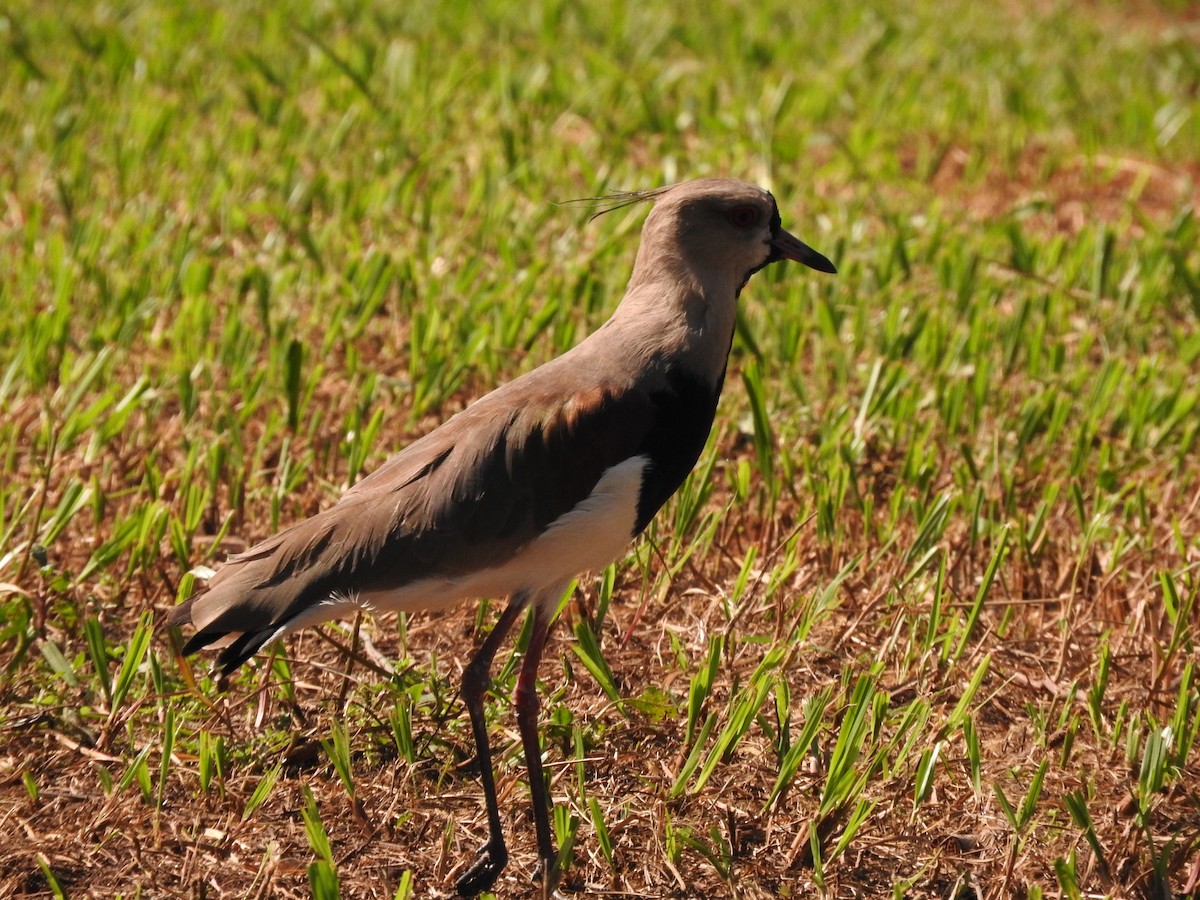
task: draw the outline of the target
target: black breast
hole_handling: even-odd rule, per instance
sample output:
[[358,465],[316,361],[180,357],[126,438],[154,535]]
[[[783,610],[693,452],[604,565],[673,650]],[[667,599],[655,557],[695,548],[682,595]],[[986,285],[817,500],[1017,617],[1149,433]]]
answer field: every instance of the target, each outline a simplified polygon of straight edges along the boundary
[[721,381],[714,389],[695,376],[676,369],[668,375],[666,389],[650,394],[655,409],[654,424],[646,435],[640,451],[649,457],[650,462],[644,473],[634,534],[640,533],[666,501],[680,486],[699,458],[711,429],[721,389]]

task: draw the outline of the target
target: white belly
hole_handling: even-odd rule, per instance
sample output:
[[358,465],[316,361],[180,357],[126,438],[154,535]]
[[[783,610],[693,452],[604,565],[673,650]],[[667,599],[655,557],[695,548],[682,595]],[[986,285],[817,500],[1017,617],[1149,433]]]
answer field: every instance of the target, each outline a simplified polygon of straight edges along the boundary
[[[357,605],[379,610],[441,609],[463,599],[486,597],[499,598],[523,591],[535,593],[557,587],[564,589],[571,580],[584,571],[600,569],[621,556],[631,540],[636,522],[643,473],[649,461],[647,456],[636,456],[607,470],[588,497],[548,526],[544,532],[505,563],[452,578],[429,578],[395,589],[370,592],[355,598]],[[341,612],[344,601],[326,605],[322,619],[328,619]]]

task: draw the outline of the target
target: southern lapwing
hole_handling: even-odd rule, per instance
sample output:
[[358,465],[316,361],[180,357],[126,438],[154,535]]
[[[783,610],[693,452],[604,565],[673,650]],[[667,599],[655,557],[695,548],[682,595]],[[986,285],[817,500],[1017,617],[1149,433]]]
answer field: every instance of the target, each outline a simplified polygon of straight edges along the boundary
[[537,728],[536,673],[557,604],[573,577],[618,559],[690,472],[707,439],[721,391],[734,330],[738,295],[753,273],[783,258],[832,274],[834,264],[783,229],[773,195],[743,182],[712,178],[614,198],[619,202],[652,202],[627,292],[609,321],[570,351],[493,391],[396,455],[350,489],[330,508],[225,561],[211,578],[206,591],[172,610],[171,622],[194,627],[183,653],[219,643],[218,668],[229,674],[265,645],[290,632],[364,608],[378,611],[440,609],[464,598],[509,597],[509,603],[462,673],[461,692],[471,720],[487,813],[488,839],[456,885],[461,896],[474,896],[492,885],[507,862],[484,712],[491,664],[503,639],[526,609],[531,610],[532,630],[514,697],[529,780],[543,887],[549,883],[555,858]]

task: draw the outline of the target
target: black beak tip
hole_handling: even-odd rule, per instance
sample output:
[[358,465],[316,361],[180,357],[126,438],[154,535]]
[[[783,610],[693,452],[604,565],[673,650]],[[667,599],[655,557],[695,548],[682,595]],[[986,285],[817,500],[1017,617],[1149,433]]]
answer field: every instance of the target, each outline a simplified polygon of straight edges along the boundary
[[815,259],[806,262],[807,265],[815,270],[830,274],[837,274],[837,270],[834,264],[826,257],[818,253],[814,253]]

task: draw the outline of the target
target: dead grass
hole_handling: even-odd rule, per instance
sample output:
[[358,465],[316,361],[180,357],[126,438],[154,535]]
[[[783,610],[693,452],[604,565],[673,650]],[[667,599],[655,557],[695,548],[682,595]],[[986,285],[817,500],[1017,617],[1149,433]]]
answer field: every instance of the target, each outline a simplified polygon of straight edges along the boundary
[[[218,794],[196,795],[195,757],[182,752],[173,762],[162,808],[150,808],[133,791],[105,796],[96,775],[103,768],[115,778],[143,746],[154,761],[158,739],[136,708],[102,741],[76,716],[71,699],[22,717],[37,683],[17,677],[8,688],[10,715],[0,750],[0,789],[8,812],[1,818],[0,887],[8,897],[48,894],[37,859],[45,859],[68,895],[307,897],[308,844],[299,811],[302,784],[318,797],[346,896],[388,897],[402,872],[412,870],[424,896],[440,896],[485,832],[469,742],[454,695],[462,661],[475,641],[473,610],[464,607],[446,615],[415,617],[407,628],[408,659],[443,692],[437,716],[414,721],[422,756],[414,767],[397,760],[387,738],[389,694],[372,688],[378,677],[314,635],[292,641],[294,707],[263,681],[211,698],[211,712],[188,725],[222,736],[238,761]],[[878,689],[896,703],[918,695],[930,699],[935,717],[948,715],[980,658],[993,659],[974,710],[984,761],[982,793],[967,779],[962,735],[951,736],[942,756],[945,773],[926,802],[913,810],[910,771],[878,772],[864,792],[874,810],[847,853],[825,872],[825,896],[870,897],[907,881],[909,898],[1021,895],[1016,885],[1052,879],[1055,860],[1078,852],[1083,879],[1114,895],[1152,896],[1132,799],[1137,777],[1120,748],[1101,744],[1083,728],[1072,733],[1069,765],[1051,768],[1042,801],[1052,812],[1018,848],[986,785],[1019,786],[1039,761],[1063,753],[1064,729],[1049,724],[1080,705],[1102,644],[1112,652],[1112,681],[1104,703],[1110,715],[1122,704],[1170,713],[1182,661],[1160,657],[1168,630],[1154,578],[1158,569],[1200,565],[1171,555],[1171,532],[1200,533],[1200,492],[1170,508],[1184,511],[1114,570],[1095,553],[1079,566],[1068,521],[1052,522],[1037,566],[1013,566],[988,604],[970,652],[953,666],[902,659],[907,619],[928,610],[925,596],[886,600],[895,574],[884,561],[844,586],[845,600],[793,655],[785,677],[794,697],[837,684],[849,660],[883,660]],[[602,805],[616,858],[610,867],[585,825],[564,892],[616,897],[797,896],[814,891],[804,835],[823,781],[819,752],[777,805],[764,811],[774,774],[766,734],[753,731],[702,794],[671,800],[666,794],[683,759],[677,721],[616,711],[576,662],[561,623],[542,671],[551,709],[567,710],[588,736],[583,762],[587,793]],[[735,628],[729,630],[717,595],[737,577],[737,562],[762,529],[737,511],[722,528],[721,553],[701,561],[700,578],[681,575],[661,603],[639,604],[639,583],[626,574],[604,630],[607,660],[625,697],[639,697],[656,687],[683,705],[688,684],[673,654],[703,657],[709,635],[727,630],[738,648],[722,661],[717,707],[762,658],[753,638],[777,632],[776,604],[748,598]],[[496,890],[502,896],[533,896],[525,880],[535,861],[513,722],[507,714],[497,734],[500,789],[515,858]],[[1153,830],[1179,839],[1169,867],[1182,894],[1193,889],[1200,860],[1200,806],[1193,781],[1175,781],[1154,807]],[[124,596],[86,599],[117,634],[146,605],[163,611],[173,603],[173,573],[164,584],[151,576],[126,585]],[[1111,864],[1105,876],[1061,811],[1061,797],[1082,784],[1071,772],[1087,772],[1093,807],[1110,811],[1095,826]],[[665,867],[664,835],[671,828],[718,834],[731,848],[732,871],[723,875],[694,852]],[[339,714],[351,721],[358,808],[350,802],[317,743]],[[548,754],[556,802],[577,801],[575,749],[557,727]],[[839,566],[806,528],[801,530],[797,593],[832,578]],[[955,591],[966,604],[980,562],[962,537],[947,536]],[[243,819],[248,796],[276,759],[287,763],[269,804]],[[373,658],[403,657],[387,619],[366,627]],[[78,639],[47,624],[45,637],[70,648]],[[25,770],[42,786],[32,802],[20,780]],[[300,508],[324,502],[326,491],[315,483]],[[61,566],[81,565],[89,549],[81,545]],[[879,552],[865,543],[843,547],[844,555]],[[50,586],[33,580],[31,590],[44,598]],[[344,713],[334,699],[349,694]]]

